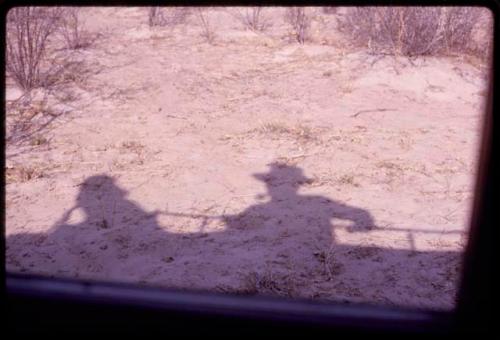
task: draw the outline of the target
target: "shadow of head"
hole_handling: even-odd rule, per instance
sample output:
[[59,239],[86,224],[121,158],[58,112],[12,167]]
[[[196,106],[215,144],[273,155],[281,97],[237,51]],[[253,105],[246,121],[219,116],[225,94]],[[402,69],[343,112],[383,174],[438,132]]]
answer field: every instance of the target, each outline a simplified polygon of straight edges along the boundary
[[124,199],[128,192],[124,190],[117,185],[112,177],[105,175],[96,175],[88,178],[82,183],[80,184],[81,188],[76,199],[79,204],[91,201],[107,199],[107,198],[120,199]]
[[274,162],[269,164],[270,170],[265,173],[259,173],[253,174],[253,177],[265,183],[268,189],[275,187],[281,186],[285,186],[291,189],[297,190],[301,186],[305,184],[309,184],[313,182],[313,179],[307,177],[303,174],[303,170],[297,166],[293,166],[283,163],[278,162]]

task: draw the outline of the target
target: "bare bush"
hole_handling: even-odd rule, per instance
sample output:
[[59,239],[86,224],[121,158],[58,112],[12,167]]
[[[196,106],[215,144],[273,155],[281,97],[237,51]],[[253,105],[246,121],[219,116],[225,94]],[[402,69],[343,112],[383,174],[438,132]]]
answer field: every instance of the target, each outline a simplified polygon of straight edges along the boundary
[[32,138],[38,135],[41,137],[44,131],[58,115],[58,112],[52,108],[48,92],[44,89],[32,89],[15,100],[6,102],[6,131],[5,140],[10,145],[20,145],[31,139],[31,144],[44,144],[34,141]]
[[359,7],[350,9],[347,14],[342,26],[348,30],[358,42],[366,43],[371,50],[375,52],[383,52],[392,54],[411,55],[431,54],[438,45],[440,18],[441,13],[439,8],[392,7]]
[[264,31],[270,27],[271,23],[268,18],[263,15],[263,8],[259,6],[257,7],[248,7],[241,11],[236,9],[233,14],[245,27],[253,31]]
[[296,38],[299,43],[304,44],[308,37],[308,32],[311,25],[311,18],[306,11],[305,7],[290,7],[286,9],[285,16],[285,21],[289,23],[293,27]]
[[157,26],[175,26],[184,23],[186,19],[189,14],[189,9],[185,7],[170,7],[164,8],[156,6],[149,8],[148,21],[150,27]]
[[150,8],[148,14],[148,23],[150,27],[157,26],[159,26],[160,25],[162,21],[161,12],[161,8],[156,6]]
[[467,7],[452,7],[448,8],[444,8],[445,16],[445,28],[443,32],[444,43],[448,51],[469,51],[474,49],[472,35],[475,27],[479,20],[479,16],[480,12],[475,8]]
[[369,47],[372,52],[409,56],[432,55],[453,51],[463,52],[470,50],[470,44],[472,40],[472,31],[477,22],[478,14],[475,8],[459,7],[355,7],[349,9],[340,24],[340,29],[358,43]]
[[89,33],[83,29],[83,23],[80,17],[80,8],[76,7],[70,8],[64,8],[62,11],[61,19],[59,27],[59,31],[63,38],[65,42],[68,49],[78,49],[85,48],[91,45],[92,42]]
[[18,7],[10,10],[7,16],[6,69],[8,73],[22,89],[29,90],[43,85],[50,71],[42,72],[42,64],[46,56],[47,44],[49,38],[57,29],[61,13],[61,9],[57,7]]
[[211,44],[214,42],[215,38],[215,32],[213,27],[208,17],[205,12],[205,8],[197,8],[196,11],[197,16],[200,22],[201,28],[202,26],[202,31],[201,35],[205,38],[207,42]]
[[334,6],[326,6],[328,7],[323,7],[322,9],[323,13],[328,14],[336,14],[338,9],[338,7]]

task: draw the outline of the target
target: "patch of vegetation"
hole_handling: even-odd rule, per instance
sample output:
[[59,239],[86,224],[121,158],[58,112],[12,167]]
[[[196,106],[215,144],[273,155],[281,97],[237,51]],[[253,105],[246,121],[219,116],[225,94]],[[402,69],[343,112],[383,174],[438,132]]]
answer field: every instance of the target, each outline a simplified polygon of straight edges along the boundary
[[484,53],[485,57],[489,57],[489,52],[492,43],[488,40],[484,42],[482,48],[478,48],[474,36],[476,27],[480,21],[482,8],[466,7],[392,7],[357,7],[349,8],[346,14],[340,22],[340,29],[360,45],[368,47],[372,52],[406,56],[414,56],[448,54],[452,52],[469,53],[474,51]]

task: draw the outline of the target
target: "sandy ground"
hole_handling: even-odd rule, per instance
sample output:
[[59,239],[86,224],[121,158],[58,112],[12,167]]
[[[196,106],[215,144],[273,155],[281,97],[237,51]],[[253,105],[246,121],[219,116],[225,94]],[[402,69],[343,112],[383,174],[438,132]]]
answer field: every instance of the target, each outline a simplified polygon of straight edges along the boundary
[[[214,44],[205,43],[195,17],[174,28],[148,28],[146,8],[88,8],[84,10],[89,30],[100,35],[92,46],[73,53],[79,68],[72,82],[55,92],[61,97],[50,106],[62,116],[39,115],[32,120],[42,129],[6,143],[6,269],[14,272],[39,273],[51,276],[120,281],[187,289],[198,289],[241,294],[260,294],[441,309],[453,308],[466,237],[486,88],[485,72],[457,57],[408,59],[374,56],[346,46],[333,30],[335,15],[319,15],[314,22],[312,41],[302,46],[288,41],[287,25],[279,20],[263,35],[247,30],[222,8],[209,12],[217,34]],[[20,92],[9,84],[6,99],[14,99]]]

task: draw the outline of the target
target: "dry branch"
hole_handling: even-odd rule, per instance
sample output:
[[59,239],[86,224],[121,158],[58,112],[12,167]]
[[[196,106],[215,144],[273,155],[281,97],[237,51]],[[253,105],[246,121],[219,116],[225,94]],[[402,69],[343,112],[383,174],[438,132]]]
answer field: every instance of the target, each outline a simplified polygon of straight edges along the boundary
[[380,108],[380,109],[362,110],[355,113],[356,114],[351,115],[351,117],[356,117],[363,113],[374,112],[381,112],[392,111],[396,111],[396,109],[392,109]]

